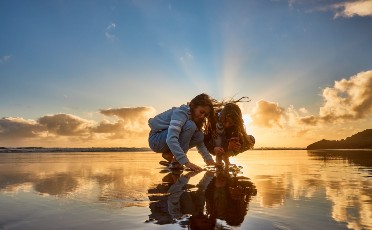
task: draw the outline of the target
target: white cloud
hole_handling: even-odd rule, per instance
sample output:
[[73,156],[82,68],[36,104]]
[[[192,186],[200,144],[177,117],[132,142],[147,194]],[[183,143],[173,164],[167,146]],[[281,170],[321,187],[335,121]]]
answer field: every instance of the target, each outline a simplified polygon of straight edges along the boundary
[[[364,72],[361,72],[347,79],[343,79],[339,81],[335,81],[334,87],[326,87],[323,91],[324,105],[320,108],[319,115],[316,119],[326,122],[331,122],[349,120],[354,120],[364,118],[371,114],[372,110],[372,70]],[[310,120],[314,121],[315,117]]]
[[112,23],[108,25],[106,29],[105,34],[106,38],[110,41],[114,41],[119,39],[118,38],[116,35],[114,35],[115,28],[116,30],[116,24],[114,23]]
[[336,11],[335,16],[336,17],[345,17],[350,18],[355,16],[359,16],[363,17],[368,16],[372,16],[372,0],[358,0],[356,1],[349,1],[332,5],[332,8]]
[[180,61],[185,64],[188,62],[190,62],[194,60],[194,56],[192,54],[189,50],[185,50],[183,54],[180,57]]
[[[324,103],[319,109],[319,115],[312,115],[304,108],[298,109],[299,113],[296,112],[295,116],[291,116],[300,123],[298,124],[304,124],[313,126],[325,123],[338,123],[348,121],[354,121],[367,118],[372,114],[372,70],[369,71],[361,72],[347,79],[343,79],[335,82],[333,87],[327,87],[323,89],[322,95]],[[293,109],[291,113],[293,115],[295,110]]]

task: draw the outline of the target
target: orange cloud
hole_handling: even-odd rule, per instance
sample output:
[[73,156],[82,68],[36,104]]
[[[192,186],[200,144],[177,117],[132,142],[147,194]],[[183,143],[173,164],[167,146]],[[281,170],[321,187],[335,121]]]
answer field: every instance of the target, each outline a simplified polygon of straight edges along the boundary
[[307,116],[299,118],[300,123],[308,125],[317,125],[319,121],[319,119],[318,118],[311,115],[309,116]]
[[336,4],[335,3],[332,7],[336,12],[335,17],[346,17],[350,18],[354,16],[363,16],[361,17],[368,16],[372,16],[372,1],[370,0],[359,0],[355,1],[344,2]]
[[286,116],[285,110],[281,107],[277,104],[279,103],[264,101],[265,100],[261,100],[256,103],[256,105],[253,109],[252,113],[250,115],[252,119],[252,124],[255,125],[265,127],[269,127],[278,126],[282,128],[282,121]]
[[67,141],[74,142],[75,145],[79,145],[75,142],[94,140],[102,140],[101,144],[104,145],[106,140],[119,140],[131,137],[131,144],[137,141],[133,138],[141,139],[144,143],[149,130],[147,121],[155,113],[155,109],[151,107],[139,107],[135,108],[101,109],[100,113],[106,116],[116,117],[117,121],[111,122],[105,119],[99,122],[87,120],[71,114],[60,114],[46,115],[41,117],[36,120],[27,120],[23,118],[17,118],[9,117],[0,119],[0,145],[22,145],[22,143],[40,143],[52,145],[55,142],[59,141],[63,142]]
[[53,115],[47,115],[40,118],[36,121],[41,125],[44,126],[48,132],[56,135],[63,136],[74,136],[85,135],[89,134],[89,130],[92,125],[92,122],[78,117],[73,115],[67,114],[57,114]]
[[112,109],[100,110],[101,113],[107,116],[114,116],[118,118],[117,122],[111,123],[106,120],[102,121],[98,126],[93,129],[93,132],[111,134],[108,136],[110,139],[114,139],[137,136],[143,136],[148,133],[149,129],[148,124],[148,119],[155,114],[155,110],[151,107],[137,107],[133,108],[122,108]]
[[0,139],[12,139],[31,138],[38,137],[38,133],[43,130],[42,126],[36,122],[32,120],[26,120],[22,118],[14,117],[6,117],[0,119]]
[[155,113],[155,110],[151,107],[135,107],[133,108],[125,108],[107,109],[103,109],[99,112],[107,116],[116,116],[120,119],[124,121],[133,123],[137,122],[142,123],[147,123],[148,118]]

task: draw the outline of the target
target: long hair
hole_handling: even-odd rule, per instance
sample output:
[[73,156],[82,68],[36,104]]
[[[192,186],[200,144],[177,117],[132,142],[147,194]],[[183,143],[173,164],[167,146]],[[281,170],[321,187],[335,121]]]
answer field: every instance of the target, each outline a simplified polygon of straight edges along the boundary
[[204,129],[209,126],[209,123],[216,123],[215,119],[215,112],[214,110],[215,106],[218,102],[217,100],[204,93],[198,95],[191,100],[189,104],[190,108],[191,116],[193,116],[194,111],[196,107],[201,106],[206,106],[210,108],[210,112],[206,118],[208,118],[201,123],[196,123],[197,127],[201,130],[204,128]]
[[230,119],[233,123],[233,125],[230,129],[226,131],[227,138],[233,137],[233,136],[241,138],[239,136],[244,135],[245,131],[244,121],[242,115],[241,109],[240,108],[237,104],[233,103],[227,103],[222,110],[220,114],[220,122],[223,123],[226,119]]
[[214,113],[214,118],[206,127],[204,131],[204,132],[207,137],[211,137],[216,134],[214,134],[218,120],[218,113],[220,113],[220,117],[221,121],[222,121],[227,118],[233,119],[232,120],[234,124],[234,130],[231,130],[230,135],[233,135],[242,136],[246,137],[247,135],[245,128],[241,110],[237,104],[239,102],[248,102],[251,100],[247,97],[242,97],[237,100],[231,99],[228,100],[224,100],[220,102],[216,101],[214,104],[214,108],[215,115]]

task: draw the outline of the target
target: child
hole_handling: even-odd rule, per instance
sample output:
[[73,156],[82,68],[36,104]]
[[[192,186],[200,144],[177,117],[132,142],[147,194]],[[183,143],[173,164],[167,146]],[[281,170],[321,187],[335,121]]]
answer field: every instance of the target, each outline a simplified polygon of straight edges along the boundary
[[223,159],[226,165],[230,164],[229,157],[234,156],[249,149],[253,148],[255,141],[254,137],[246,133],[243,120],[242,113],[239,107],[236,103],[240,101],[242,98],[237,101],[226,103],[219,113],[217,113],[217,124],[210,124],[206,130],[205,143],[211,153],[216,156],[216,163],[221,164]]
[[149,125],[151,129],[148,141],[151,149],[156,152],[162,153],[163,158],[172,163],[171,166],[175,168],[184,165],[192,170],[199,171],[203,169],[190,162],[186,155],[187,151],[191,148],[196,146],[199,152],[202,156],[207,165],[213,165],[214,161],[212,157],[209,153],[204,143],[204,134],[200,129],[214,118],[214,110],[213,105],[214,99],[210,98],[207,94],[200,94],[191,100],[191,102],[187,105],[182,105],[179,107],[174,107],[154,117],[149,119]]

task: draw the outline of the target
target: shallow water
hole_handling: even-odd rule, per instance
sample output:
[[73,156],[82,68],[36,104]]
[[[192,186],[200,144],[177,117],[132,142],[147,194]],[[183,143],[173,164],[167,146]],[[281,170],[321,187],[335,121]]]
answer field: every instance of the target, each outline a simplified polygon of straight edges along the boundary
[[[308,152],[304,150],[253,150],[240,155],[232,159],[232,163],[244,166],[237,178],[218,172],[202,172],[195,175],[185,170],[182,175],[171,175],[158,163],[161,159],[160,155],[150,152],[95,153],[0,153],[0,229],[179,229],[186,228],[190,222],[186,214],[179,220],[171,219],[184,214],[209,213],[209,218],[217,222],[217,229],[372,229],[372,151],[328,151]],[[188,155],[192,162],[202,165],[201,157],[192,150]]]

